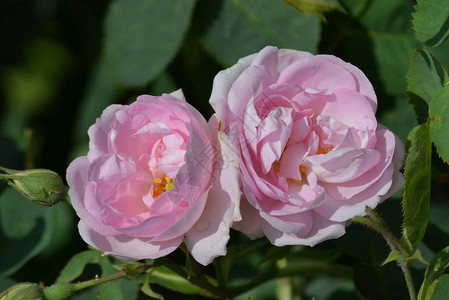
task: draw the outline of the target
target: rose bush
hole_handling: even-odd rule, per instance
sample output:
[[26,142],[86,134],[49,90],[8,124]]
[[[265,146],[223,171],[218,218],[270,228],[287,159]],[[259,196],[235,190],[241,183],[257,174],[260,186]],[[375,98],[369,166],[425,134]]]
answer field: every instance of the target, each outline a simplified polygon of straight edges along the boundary
[[403,145],[390,131],[377,124],[375,116],[377,101],[372,85],[358,68],[336,57],[328,55],[315,55],[299,51],[266,47],[258,53],[243,58],[234,66],[221,72],[215,77],[210,101],[220,122],[221,130],[228,134],[230,143],[239,156],[242,188],[245,200],[241,202],[242,221],[235,223],[234,227],[252,238],[266,235],[271,242],[278,246],[295,244],[314,245],[325,240],[339,237],[344,234],[346,222],[355,216],[364,216],[366,207],[373,208],[402,186],[402,176],[399,171],[404,157]]
[[67,169],[67,180],[70,187],[69,194],[74,208],[80,218],[79,229],[82,238],[89,244],[109,254],[129,259],[157,258],[172,252],[184,241],[195,259],[205,265],[210,263],[215,256],[226,254],[226,244],[229,238],[229,229],[234,220],[239,220],[239,202],[240,194],[237,165],[232,161],[225,162],[219,159],[224,156],[232,158],[233,154],[226,146],[224,134],[217,136],[217,122],[212,118],[209,125],[198,111],[186,102],[179,99],[184,97],[179,91],[176,96],[165,94],[159,97],[143,95],[130,105],[110,105],[88,132],[90,140],[88,154],[73,161]]

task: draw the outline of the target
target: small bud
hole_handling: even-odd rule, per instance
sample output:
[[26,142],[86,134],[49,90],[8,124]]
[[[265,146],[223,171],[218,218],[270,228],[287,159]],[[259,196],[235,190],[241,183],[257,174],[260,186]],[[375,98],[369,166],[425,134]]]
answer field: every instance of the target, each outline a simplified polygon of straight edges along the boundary
[[43,294],[44,294],[46,300],[62,300],[67,299],[73,295],[75,291],[73,284],[66,283],[63,283],[59,284],[55,284],[51,286],[47,287],[43,290]]
[[64,196],[66,194],[67,188],[58,174],[50,170],[42,169],[31,169],[33,170],[18,171],[12,174],[10,172],[11,178],[10,185],[20,192],[26,198],[38,204],[46,206],[52,206],[61,200]]
[[34,283],[20,283],[15,285],[14,285],[6,290],[0,294],[0,300],[21,300],[25,299],[30,300],[44,300],[42,289],[38,284]]
[[153,266],[149,264],[136,264],[130,263],[132,264],[127,264],[119,266],[118,269],[122,270],[124,272],[130,277],[136,277],[145,272]]

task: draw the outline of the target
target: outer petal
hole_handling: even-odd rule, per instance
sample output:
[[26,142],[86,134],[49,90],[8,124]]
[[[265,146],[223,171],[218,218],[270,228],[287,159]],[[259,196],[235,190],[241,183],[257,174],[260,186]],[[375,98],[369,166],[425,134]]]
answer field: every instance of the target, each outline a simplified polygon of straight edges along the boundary
[[123,110],[125,106],[121,105],[109,105],[103,112],[100,118],[97,118],[96,123],[88,129],[89,140],[89,151],[87,155],[90,161],[92,161],[101,155],[109,152],[108,147],[108,134],[112,127],[112,121],[116,112],[120,110]]
[[322,59],[326,59],[326,60],[338,65],[342,66],[352,74],[356,78],[357,84],[357,90],[362,94],[368,97],[370,101],[370,105],[375,113],[377,106],[377,98],[371,83],[362,71],[355,66],[349,63],[345,62],[339,58],[331,55],[319,55]]
[[242,216],[242,220],[234,223],[233,228],[247,235],[250,239],[254,239],[262,237],[264,235],[262,226],[263,220],[259,213],[259,211],[250,204],[248,202],[246,199],[242,198],[240,204],[240,211]]
[[148,238],[135,238],[124,235],[110,236],[101,235],[89,227],[81,220],[78,225],[80,234],[85,242],[101,250],[106,254],[111,254],[126,259],[134,260],[143,259],[153,259],[164,256],[174,251],[182,242],[184,236],[177,237],[171,240],[160,242],[153,242]]
[[233,149],[229,147],[228,140],[225,134],[220,131],[219,138],[222,158],[219,165],[214,174],[214,181],[208,196],[207,202],[202,215],[193,227],[187,232],[185,241],[188,248],[194,258],[199,262],[204,265],[211,263],[215,257],[226,254],[226,245],[229,239],[229,231],[234,221],[239,221],[241,218],[239,210],[240,194],[238,160]]
[[[230,89],[234,82],[240,75],[250,64],[256,54],[255,54],[242,58],[232,67],[221,71],[215,76],[213,83],[212,93],[209,101],[211,105],[214,109],[216,113],[219,120],[224,122],[226,113],[227,99]],[[223,124],[223,126],[227,126],[227,124]]]
[[186,101],[186,99],[183,93],[182,89],[177,89],[179,90],[174,91],[168,95],[170,95],[173,96],[179,99],[179,100]]
[[72,205],[75,210],[77,214],[80,218],[85,220],[89,225],[96,228],[101,234],[114,235],[121,234],[111,227],[102,223],[89,212],[84,205],[85,201],[86,189],[88,181],[88,176],[89,162],[87,156],[82,156],[74,160],[68,167],[66,176],[69,187],[70,185],[69,194],[71,201]]
[[288,83],[297,84],[304,88],[304,89],[309,88],[315,89],[319,91],[324,91],[328,94],[332,94],[336,90],[343,88],[354,90],[357,86],[356,80],[349,71],[338,65],[330,63],[328,61],[321,59],[318,55],[307,59],[297,61],[288,66],[282,71],[278,80],[279,83]]
[[345,233],[345,223],[332,222],[322,217],[319,214],[313,213],[313,222],[312,227],[307,234],[301,235],[297,235],[280,231],[276,229],[266,222],[263,223],[263,230],[268,239],[276,246],[295,245],[302,245],[313,246],[323,241],[340,237]]

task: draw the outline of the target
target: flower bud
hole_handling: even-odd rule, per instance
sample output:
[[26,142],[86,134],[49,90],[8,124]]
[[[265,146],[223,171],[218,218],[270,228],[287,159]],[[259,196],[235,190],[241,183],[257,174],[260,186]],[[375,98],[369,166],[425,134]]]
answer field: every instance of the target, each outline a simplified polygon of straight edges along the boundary
[[27,283],[20,283],[13,286],[9,288],[0,294],[0,300],[19,300],[23,299],[32,300],[44,300],[42,289],[38,284],[34,283],[30,283],[26,282]]
[[73,284],[66,283],[63,283],[59,284],[55,284],[51,286],[47,287],[43,290],[43,294],[44,294],[46,300],[62,300],[67,299],[73,295],[75,291]]
[[34,169],[30,170],[20,171],[12,174],[11,178],[10,185],[20,192],[26,198],[38,204],[46,206],[52,206],[61,200],[65,194],[67,190],[58,174],[50,170],[42,169]]

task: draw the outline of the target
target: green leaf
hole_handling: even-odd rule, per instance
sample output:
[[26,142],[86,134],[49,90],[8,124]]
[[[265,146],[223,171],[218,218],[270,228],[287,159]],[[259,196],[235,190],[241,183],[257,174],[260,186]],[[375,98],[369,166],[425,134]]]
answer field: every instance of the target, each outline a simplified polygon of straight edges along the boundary
[[410,261],[417,260],[425,264],[428,264],[422,256],[421,252],[420,250],[416,250],[413,254],[414,255],[409,255],[401,252],[399,251],[391,251],[386,260],[382,263],[382,267],[383,266],[393,261],[405,261],[409,262]]
[[427,123],[414,128],[408,136],[411,143],[405,164],[404,177],[404,191],[402,205],[404,218],[402,227],[403,229],[403,239],[406,239],[412,246],[412,248],[416,248],[422,239],[425,233],[429,218],[430,202],[431,155],[431,143],[429,133],[429,129]]
[[449,78],[446,71],[434,56],[425,50],[416,50],[411,55],[410,66],[407,75],[407,90],[410,97],[410,101],[413,105],[417,116],[420,123],[424,123],[427,119],[428,106],[433,96],[438,90],[442,88]]
[[266,0],[228,0],[218,1],[203,1],[198,7],[198,30],[201,35],[201,39],[207,51],[217,58],[225,67],[235,64],[241,57],[258,52],[267,45],[271,45],[283,48],[295,49],[312,52],[316,52],[320,34],[320,23],[318,18],[312,15],[299,14],[292,8],[280,1]]
[[146,84],[162,71],[174,57],[181,45],[185,33],[189,25],[195,2],[194,0],[167,1],[163,0],[149,0],[145,1],[135,0],[114,0],[111,5],[105,23],[105,53],[115,75],[121,84],[132,86],[138,86]]
[[193,294],[210,295],[206,291],[195,285],[186,279],[164,266],[160,266],[155,269],[151,275],[149,282],[152,283],[157,284],[171,290],[185,294],[190,294],[195,295]]
[[66,265],[62,270],[60,274],[56,280],[56,283],[68,283],[74,280],[79,277],[82,273],[86,265],[90,263],[98,263],[101,256],[101,252],[93,250],[88,250],[81,252],[72,257]]
[[433,142],[440,157],[447,163],[449,163],[449,86],[443,88],[436,92],[430,103],[429,109],[430,127],[430,135]]
[[[115,280],[99,286],[100,295],[96,297],[98,300],[102,299],[107,300],[125,300],[124,295],[121,283],[121,279],[119,280]],[[118,272],[116,268],[112,264],[107,256],[101,256],[99,260],[99,264],[102,269],[102,277],[114,274]],[[130,299],[130,295],[127,295],[126,299]]]
[[387,110],[383,111],[378,117],[378,122],[388,128],[393,129],[395,134],[399,137],[404,144],[406,144],[407,138],[409,133],[412,129],[418,125],[417,120],[414,113],[413,106],[409,102],[408,97],[404,96],[394,98],[394,105]]
[[449,37],[449,0],[418,0],[415,7],[416,11],[413,15],[413,25],[417,39],[425,43],[430,46],[438,46],[448,41]]
[[51,208],[42,207],[32,203],[25,199],[13,189],[9,188],[0,196],[0,226],[0,275],[8,275],[13,273],[22,267],[25,263],[45,249],[50,241],[52,236],[52,219],[50,213]]
[[118,83],[111,69],[111,65],[106,60],[105,56],[103,54],[97,62],[89,79],[89,83],[87,87],[86,93],[79,107],[79,111],[75,125],[75,139],[78,141],[83,140],[87,138],[87,131],[90,126],[95,123],[96,118],[100,116],[103,110],[109,105],[114,102],[118,88]]
[[420,300],[428,300],[433,294],[436,282],[444,272],[449,266],[449,247],[446,247],[434,256],[431,260],[428,268],[425,274],[424,279],[419,291],[418,298]]
[[313,13],[321,17],[323,13],[329,12],[333,10],[338,10],[344,12],[345,10],[341,5],[338,0],[283,0],[287,3],[293,7],[300,12],[307,13]]
[[449,295],[449,275],[442,275],[438,280],[435,287],[433,295],[432,294],[431,300],[447,300]]
[[28,234],[36,225],[37,221],[50,212],[49,210],[26,200],[23,196],[13,189],[9,188],[0,196],[0,223],[4,233],[8,238],[15,239],[22,238]]
[[389,262],[402,260],[406,260],[408,257],[408,255],[403,253],[399,251],[391,251],[388,256],[382,264],[382,266],[383,266],[389,263]]
[[378,71],[384,85],[387,93],[394,95],[404,95],[406,91],[406,82],[405,77],[407,73],[407,69],[409,64],[409,58],[405,54],[411,51],[418,46],[418,42],[414,39],[412,35],[378,32],[373,31],[369,33],[373,44],[373,50],[376,58]]
[[163,296],[157,293],[152,290],[149,283],[150,283],[151,271],[147,276],[144,283],[141,288],[141,291],[145,294],[151,298],[163,300],[164,298]]

